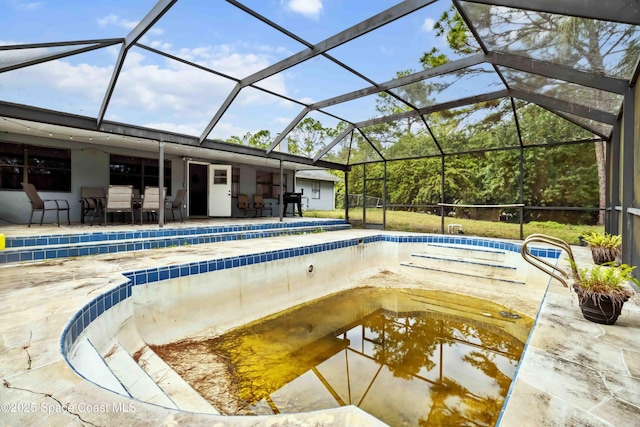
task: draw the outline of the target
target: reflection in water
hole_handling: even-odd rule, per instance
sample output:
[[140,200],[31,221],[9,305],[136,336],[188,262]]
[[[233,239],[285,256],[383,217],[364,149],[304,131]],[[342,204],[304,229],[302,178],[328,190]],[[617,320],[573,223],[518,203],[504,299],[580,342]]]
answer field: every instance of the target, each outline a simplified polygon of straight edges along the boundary
[[[531,318],[504,316],[504,307],[469,297],[440,292],[409,289],[358,288],[333,295],[286,311],[240,328],[205,342],[191,343],[186,342],[154,348],[189,383],[222,412],[241,414],[268,414],[298,412],[354,404],[392,426],[419,425],[491,426],[495,424],[532,323]],[[224,387],[225,398],[221,398],[220,387]],[[225,376],[224,382],[212,377]],[[224,376],[218,374],[224,365]],[[197,357],[186,356],[199,352]]]

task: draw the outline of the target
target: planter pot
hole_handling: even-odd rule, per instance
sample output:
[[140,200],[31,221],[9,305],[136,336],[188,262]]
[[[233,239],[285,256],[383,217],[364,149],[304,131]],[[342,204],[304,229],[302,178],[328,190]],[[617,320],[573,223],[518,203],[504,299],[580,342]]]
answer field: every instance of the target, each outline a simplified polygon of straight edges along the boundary
[[620,254],[620,250],[616,249],[597,247],[591,247],[591,252],[593,260],[596,265],[600,265],[604,263],[612,262],[616,261],[616,259]]
[[595,323],[610,325],[614,325],[621,312],[622,307],[627,298],[621,301],[615,302],[606,294],[597,294],[596,298],[584,297],[579,287],[574,286],[574,289],[578,295],[579,305],[585,319]]

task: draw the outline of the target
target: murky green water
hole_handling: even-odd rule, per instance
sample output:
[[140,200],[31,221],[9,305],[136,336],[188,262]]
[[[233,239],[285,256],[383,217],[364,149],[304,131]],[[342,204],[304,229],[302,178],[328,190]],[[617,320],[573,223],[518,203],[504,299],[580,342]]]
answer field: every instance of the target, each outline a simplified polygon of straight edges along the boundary
[[442,292],[402,289],[359,288],[333,295],[283,312],[204,342],[174,344],[154,349],[198,391],[224,413],[249,414],[267,414],[299,412],[354,404],[392,426],[493,426],[497,419],[532,323],[530,318],[516,318],[501,307],[485,301]]

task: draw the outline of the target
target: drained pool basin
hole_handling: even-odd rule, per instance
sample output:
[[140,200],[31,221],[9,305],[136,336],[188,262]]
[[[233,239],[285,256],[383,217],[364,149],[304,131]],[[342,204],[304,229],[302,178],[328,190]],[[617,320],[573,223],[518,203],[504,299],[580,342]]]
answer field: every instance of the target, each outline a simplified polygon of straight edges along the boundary
[[[93,300],[70,320],[61,339],[61,348],[69,365],[84,378],[118,394],[173,409],[212,414],[216,422],[232,425],[237,416],[326,411],[344,405],[369,413],[392,425],[411,425],[430,418],[423,405],[433,409],[432,417],[477,415],[476,419],[494,419],[498,416],[532,324],[549,280],[521,260],[518,245],[485,239],[382,235],[313,244],[313,235],[282,242],[282,248],[125,273],[124,283]],[[276,313],[310,310],[309,303],[319,298],[340,310],[318,309],[325,317],[306,313],[292,331],[269,327],[257,333],[243,328],[274,322]],[[378,386],[392,395],[385,402],[412,403],[386,415],[374,412],[383,397],[375,397]],[[190,343],[216,356],[208,360],[200,353],[182,349],[194,358],[172,356],[170,349]],[[190,378],[183,362],[210,374],[212,381],[203,391],[197,378]],[[297,361],[268,367],[246,356],[253,352],[259,356],[273,350],[269,359]],[[381,339],[381,337],[431,335],[432,341],[403,343]],[[297,388],[310,389],[309,380],[322,390],[311,397],[298,400]],[[244,343],[233,353],[223,342],[225,337]],[[338,292],[357,288],[366,294],[351,299]],[[430,394],[431,389],[454,391],[453,397],[442,398]],[[238,385],[258,381],[268,384],[256,390]],[[377,296],[381,288],[398,288],[388,296]],[[342,371],[326,371],[326,366],[339,364]],[[256,375],[233,377],[233,373],[252,372]],[[351,360],[348,377],[344,358]],[[234,358],[247,364],[229,363]],[[302,341],[290,339],[291,333]]]
[[[354,405],[392,426],[413,425],[461,425],[470,420],[479,425],[494,425],[505,398],[533,320],[512,312],[505,312],[503,307],[480,299],[443,292],[408,288],[384,288],[368,287],[348,290],[295,307],[208,340],[186,341],[151,348],[221,413],[245,415],[291,413]],[[370,279],[385,282],[385,275]]]

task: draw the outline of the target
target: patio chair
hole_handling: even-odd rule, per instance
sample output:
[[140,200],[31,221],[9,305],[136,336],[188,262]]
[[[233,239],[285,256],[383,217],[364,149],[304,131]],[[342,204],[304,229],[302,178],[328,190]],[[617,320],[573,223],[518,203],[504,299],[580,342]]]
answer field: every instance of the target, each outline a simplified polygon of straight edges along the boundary
[[135,219],[133,207],[133,186],[130,185],[126,186],[122,186],[110,185],[109,188],[104,209],[104,214],[105,226],[107,223],[107,213],[114,212],[123,213],[127,212],[131,213],[132,223],[133,225],[135,223]]
[[102,205],[106,199],[105,189],[101,187],[81,187],[80,201],[81,205],[81,223],[85,224],[85,217],[90,213],[92,214],[91,219],[93,224],[94,219],[100,215]]
[[46,211],[56,211],[58,228],[60,225],[60,219],[59,217],[60,211],[67,211],[68,223],[70,226],[70,220],[69,215],[70,209],[68,201],[64,199],[42,199],[39,195],[34,185],[32,184],[23,182],[22,185],[25,192],[31,204],[32,209],[29,224],[29,228],[32,223],[34,212],[38,211],[42,212],[40,224],[42,226],[44,217]]
[[134,210],[137,210],[141,208],[143,198],[142,197],[140,190],[136,188],[133,188],[133,197],[132,195],[133,202],[133,206]]
[[247,215],[247,212],[254,212],[254,217],[257,213],[257,211],[254,206],[250,203],[249,202],[249,197],[245,194],[238,194],[237,208],[242,211],[244,212],[244,217],[248,216]]
[[273,216],[272,215],[272,203],[270,202],[264,202],[263,196],[261,195],[257,195],[257,194],[252,197],[254,201],[253,205],[255,209],[260,211],[260,215],[256,213],[256,215],[262,217],[265,212],[265,211],[269,211],[269,217]]
[[153,187],[145,186],[144,193],[141,206],[140,207],[140,218],[141,224],[143,223],[142,216],[145,211],[148,215],[152,215],[155,217],[156,213],[160,210],[161,203],[163,206],[165,202],[166,191],[166,187],[163,188],[162,195],[160,195],[160,191],[159,187]]
[[180,218],[181,222],[184,222],[183,218],[182,207],[184,202],[184,198],[186,194],[186,189],[179,189],[174,197],[173,201],[167,201],[167,209],[171,211],[174,223],[176,221],[175,216],[175,210],[178,210],[180,214]]

